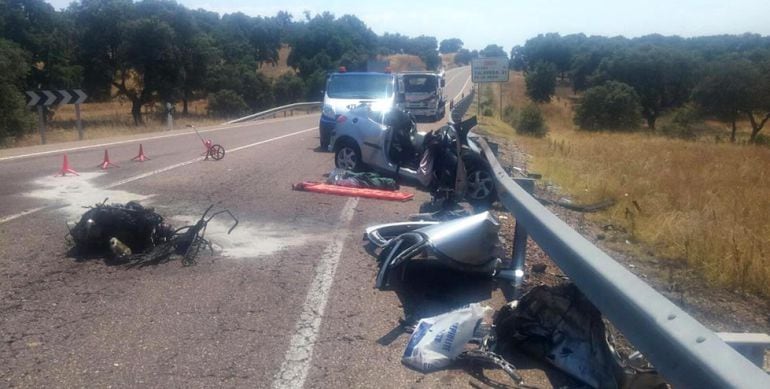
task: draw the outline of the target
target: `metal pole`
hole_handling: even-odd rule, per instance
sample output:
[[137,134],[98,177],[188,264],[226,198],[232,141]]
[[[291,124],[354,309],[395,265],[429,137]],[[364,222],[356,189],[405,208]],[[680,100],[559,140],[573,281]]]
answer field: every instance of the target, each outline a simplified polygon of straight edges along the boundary
[[46,144],[46,134],[45,136],[46,129],[44,117],[44,108],[41,104],[37,106],[38,113],[39,127],[39,131],[41,139],[41,144]]
[[80,103],[76,104],[75,103],[76,124],[78,131],[79,140],[83,140],[84,136],[84,135],[81,118]]
[[166,105],[167,111],[167,130],[170,131],[173,129],[173,122],[172,107],[171,103],[167,103]]
[[477,116],[481,117],[480,110],[480,99],[481,93],[480,88],[481,84],[477,84]]
[[503,83],[501,81],[499,84],[500,110],[500,120],[504,119],[503,118],[503,98],[502,87]]
[[[524,266],[526,257],[528,234],[522,223],[517,218],[514,231],[512,254],[514,273],[514,295],[517,300],[520,296],[521,292],[520,288],[523,282],[524,270]],[[531,195],[534,191],[534,180],[529,178],[517,178],[513,180],[526,191]]]

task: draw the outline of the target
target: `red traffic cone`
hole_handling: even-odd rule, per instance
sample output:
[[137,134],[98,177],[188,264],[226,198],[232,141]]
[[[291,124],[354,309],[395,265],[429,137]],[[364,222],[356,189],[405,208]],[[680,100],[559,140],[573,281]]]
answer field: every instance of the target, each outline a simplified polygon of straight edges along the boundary
[[139,151],[138,155],[136,157],[132,158],[132,161],[136,161],[143,162],[147,160],[150,160],[144,153],[142,144],[140,144]]
[[69,166],[68,158],[66,152],[63,156],[63,161],[62,166],[60,170],[55,176],[66,176],[68,172],[69,173],[79,176],[79,174],[73,169]]
[[108,151],[109,150],[105,149],[104,154],[104,158],[103,162],[99,165],[97,166],[103,169],[107,169],[110,167],[119,167],[119,166],[112,163],[109,158]]

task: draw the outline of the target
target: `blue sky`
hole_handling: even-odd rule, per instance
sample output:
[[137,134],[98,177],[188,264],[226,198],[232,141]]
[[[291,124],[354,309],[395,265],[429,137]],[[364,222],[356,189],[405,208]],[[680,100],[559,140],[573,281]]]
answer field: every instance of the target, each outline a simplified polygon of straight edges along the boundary
[[[623,36],[632,37],[655,33],[666,35],[692,36],[722,34],[738,34],[749,32],[770,35],[770,0],[715,1],[671,0],[650,0],[629,2],[600,0],[560,1],[483,0],[458,2],[430,0],[337,1],[286,0],[276,1],[252,0],[177,0],[189,8],[202,8],[220,13],[242,12],[249,15],[272,16],[282,10],[292,13],[296,20],[303,18],[303,11],[309,11],[313,14],[329,11],[336,15],[355,14],[377,33],[399,33],[411,36],[426,35],[434,36],[439,40],[456,37],[464,41],[466,49],[480,49],[491,43],[503,46],[507,50],[540,33],[557,32],[564,34],[582,32],[588,35]],[[48,0],[56,8],[66,7],[70,0]]]

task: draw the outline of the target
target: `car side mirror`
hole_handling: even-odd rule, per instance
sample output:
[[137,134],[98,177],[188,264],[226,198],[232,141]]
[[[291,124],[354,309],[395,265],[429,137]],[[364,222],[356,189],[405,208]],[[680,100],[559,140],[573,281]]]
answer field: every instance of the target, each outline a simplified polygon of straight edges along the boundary
[[445,79],[441,79],[440,84],[441,87],[445,87],[446,85],[446,81]]

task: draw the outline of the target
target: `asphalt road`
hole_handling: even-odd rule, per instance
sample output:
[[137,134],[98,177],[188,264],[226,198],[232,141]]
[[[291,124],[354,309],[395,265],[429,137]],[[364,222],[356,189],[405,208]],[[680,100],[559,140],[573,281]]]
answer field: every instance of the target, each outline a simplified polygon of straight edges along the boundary
[[[306,180],[319,180],[333,168],[333,154],[318,151],[317,114],[274,119],[205,129],[205,136],[226,147],[227,155],[221,162],[201,161],[202,144],[189,130],[127,138],[11,150],[0,155],[0,387],[403,387],[468,386],[469,375],[461,369],[422,375],[399,364],[408,335],[394,331],[407,308],[423,312],[447,310],[466,301],[436,299],[417,302],[404,293],[378,292],[373,287],[377,264],[362,244],[361,234],[367,225],[403,220],[430,196],[413,188],[404,189],[417,194],[412,202],[398,203],[291,191],[291,184]],[[215,201],[239,217],[241,224],[230,237],[219,232],[227,227],[225,218],[207,236],[224,247],[224,253],[200,258],[196,266],[184,267],[177,261],[141,268],[116,267],[97,260],[78,262],[66,257],[67,222],[74,223],[82,208],[109,197],[111,201],[141,200],[177,224],[192,220]],[[450,98],[471,87],[469,67],[447,72],[447,94]],[[491,284],[474,281],[466,300],[488,300],[500,294]],[[52,177],[61,164],[62,149],[68,149],[69,161],[82,177]],[[97,168],[106,146],[118,167],[104,172]],[[142,163],[130,161],[141,143],[151,160]],[[441,124],[420,124],[424,129]]]

